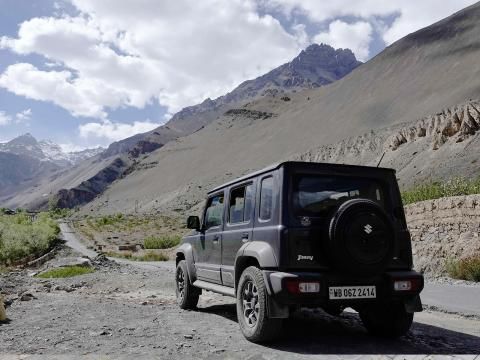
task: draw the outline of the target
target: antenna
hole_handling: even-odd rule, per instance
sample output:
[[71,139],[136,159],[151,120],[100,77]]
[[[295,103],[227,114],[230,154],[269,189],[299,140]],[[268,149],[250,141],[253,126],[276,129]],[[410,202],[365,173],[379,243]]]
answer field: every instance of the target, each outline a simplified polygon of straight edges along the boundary
[[380,165],[386,153],[387,152],[384,152],[381,157],[376,167],[378,168]]

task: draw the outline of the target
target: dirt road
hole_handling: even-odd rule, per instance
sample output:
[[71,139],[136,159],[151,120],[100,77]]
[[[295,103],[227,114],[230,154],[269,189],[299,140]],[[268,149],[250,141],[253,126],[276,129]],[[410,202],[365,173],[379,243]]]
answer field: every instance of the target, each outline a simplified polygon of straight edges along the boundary
[[[12,304],[6,311],[11,322],[0,325],[0,358],[28,358],[62,356],[110,359],[127,358],[163,358],[180,359],[203,358],[256,359],[300,359],[328,355],[335,358],[349,354],[475,354],[480,351],[480,323],[478,319],[427,311],[416,315],[414,327],[408,335],[396,340],[381,339],[369,336],[361,325],[357,314],[348,312],[339,317],[332,317],[320,311],[302,310],[285,323],[285,334],[279,341],[266,345],[258,345],[247,342],[238,329],[233,299],[206,292],[202,296],[197,311],[182,311],[176,306],[174,296],[173,267],[169,264],[148,264],[134,265],[104,261],[93,261],[97,272],[68,279],[41,279],[29,276],[29,270],[0,275],[0,286]],[[79,255],[73,249],[65,248],[52,260],[43,266],[53,266],[64,258]],[[27,302],[19,300],[27,292],[35,297]]]

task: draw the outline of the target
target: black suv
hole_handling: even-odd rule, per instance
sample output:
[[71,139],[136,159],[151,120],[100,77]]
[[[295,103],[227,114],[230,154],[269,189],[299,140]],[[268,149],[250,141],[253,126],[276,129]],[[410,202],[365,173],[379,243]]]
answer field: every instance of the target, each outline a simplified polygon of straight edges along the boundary
[[187,226],[195,231],[184,238],[176,253],[176,293],[179,306],[184,309],[195,308],[202,290],[209,290],[236,298],[238,320],[244,336],[249,340],[256,342],[272,339],[281,332],[282,320],[298,307],[320,307],[330,314],[340,314],[346,306],[355,309],[369,332],[384,336],[400,336],[408,331],[413,321],[413,313],[422,310],[419,294],[423,288],[423,276],[413,270],[411,243],[394,170],[385,168],[302,162],[284,162],[219,186],[209,192],[202,218],[190,215]]

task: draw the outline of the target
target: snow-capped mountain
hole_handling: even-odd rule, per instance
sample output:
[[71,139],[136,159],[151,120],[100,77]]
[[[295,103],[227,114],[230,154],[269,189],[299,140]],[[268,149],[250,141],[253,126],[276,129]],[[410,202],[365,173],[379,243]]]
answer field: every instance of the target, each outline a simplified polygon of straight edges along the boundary
[[27,133],[16,138],[6,143],[0,144],[0,152],[5,152],[24,156],[28,156],[38,160],[51,162],[60,167],[66,167],[74,165],[86,159],[101,153],[105,149],[100,147],[92,149],[87,149],[80,151],[70,152],[66,152],[57,144],[49,140],[45,140],[37,141],[31,134]]

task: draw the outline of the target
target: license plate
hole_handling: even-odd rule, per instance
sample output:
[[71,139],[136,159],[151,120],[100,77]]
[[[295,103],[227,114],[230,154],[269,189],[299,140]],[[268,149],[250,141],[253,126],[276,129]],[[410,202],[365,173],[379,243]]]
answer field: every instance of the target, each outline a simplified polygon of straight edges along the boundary
[[341,287],[329,287],[329,299],[361,299],[376,298],[376,286],[343,286]]

